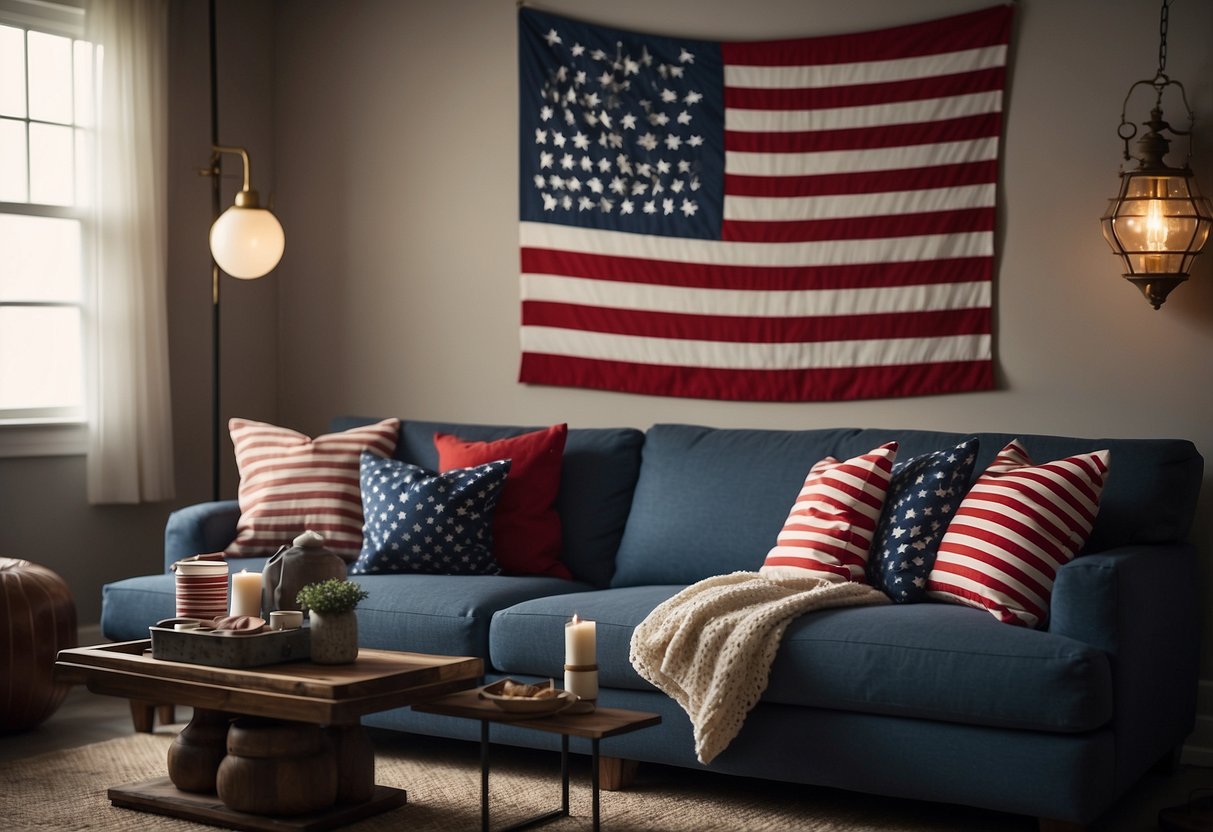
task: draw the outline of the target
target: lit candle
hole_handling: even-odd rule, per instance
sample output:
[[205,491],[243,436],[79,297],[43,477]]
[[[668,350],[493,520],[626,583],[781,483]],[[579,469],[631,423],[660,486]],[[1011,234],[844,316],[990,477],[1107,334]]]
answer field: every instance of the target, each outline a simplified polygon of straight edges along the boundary
[[232,576],[232,585],[230,615],[246,615],[260,617],[261,607],[262,579],[261,573],[250,573],[246,569]]
[[575,614],[570,622],[566,623],[565,636],[566,655],[565,660],[565,689],[584,699],[596,701],[598,693],[598,676],[596,660],[596,623],[592,621],[583,621]]

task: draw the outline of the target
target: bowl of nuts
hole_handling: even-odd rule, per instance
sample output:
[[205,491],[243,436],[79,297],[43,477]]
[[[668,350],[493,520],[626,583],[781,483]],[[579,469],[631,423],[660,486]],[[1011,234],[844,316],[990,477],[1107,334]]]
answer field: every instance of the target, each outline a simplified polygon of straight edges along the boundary
[[579,698],[568,691],[555,688],[551,679],[546,685],[531,685],[506,678],[486,686],[480,690],[480,698],[490,701],[503,711],[517,715],[544,716],[559,712],[573,705]]

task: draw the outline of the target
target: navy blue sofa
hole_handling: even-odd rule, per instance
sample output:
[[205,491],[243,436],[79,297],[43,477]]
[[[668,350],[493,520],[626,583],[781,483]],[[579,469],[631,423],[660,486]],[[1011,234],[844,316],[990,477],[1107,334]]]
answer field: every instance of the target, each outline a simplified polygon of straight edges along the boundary
[[[1177,750],[1195,723],[1199,630],[1195,548],[1186,541],[1202,478],[1203,460],[1190,441],[1097,439],[1021,435],[1037,462],[1100,448],[1111,448],[1111,469],[1096,526],[1083,553],[1058,573],[1048,621],[1037,631],[1001,623],[984,611],[939,602],[839,609],[807,614],[789,627],[773,667],[768,689],[735,741],[707,767],[713,771],[988,808],[1079,824],[1095,821],[1148,769]],[[649,429],[571,429],[568,436],[558,506],[563,526],[563,558],[575,580],[546,577],[367,575],[356,578],[371,595],[359,608],[360,643],[367,647],[484,657],[491,678],[562,678],[563,624],[575,613],[597,622],[601,704],[661,713],[661,726],[610,740],[606,752],[623,758],[698,768],[689,720],[673,701],[641,679],[628,663],[629,636],[653,607],[690,583],[713,575],[760,567],[812,463],[829,454],[844,459],[896,438],[902,459],[962,442],[968,434],[886,429],[734,430],[659,424]],[[166,529],[165,574],[131,578],[104,586],[102,624],[104,636],[116,640],[146,638],[148,625],[175,612],[169,564],[191,554],[221,550],[234,536],[239,507],[231,501],[197,505],[172,513]],[[535,428],[403,421],[397,457],[434,469],[433,433],[441,430],[479,441],[503,438]],[[478,728],[470,722],[399,709],[367,717],[367,725],[475,740]],[[553,748],[549,735],[506,727],[493,735],[502,742]],[[981,444],[978,474],[1013,434],[977,434]],[[377,420],[345,417],[332,425],[336,431]],[[249,559],[231,568],[259,569],[264,559]]]

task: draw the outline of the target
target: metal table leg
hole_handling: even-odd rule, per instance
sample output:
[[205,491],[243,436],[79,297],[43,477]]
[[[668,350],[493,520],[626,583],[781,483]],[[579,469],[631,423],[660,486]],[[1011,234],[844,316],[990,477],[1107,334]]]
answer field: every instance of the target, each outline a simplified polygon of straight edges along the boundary
[[481,724],[480,753],[481,773],[481,832],[490,832],[489,799],[489,722],[482,719]]
[[591,773],[592,783],[592,826],[593,832],[600,832],[600,807],[599,796],[600,790],[599,767],[600,763],[599,750],[599,739],[595,738],[592,741],[592,769]]
[[[561,787],[562,799],[560,808],[538,815],[503,828],[497,832],[513,832],[542,824],[563,817],[570,815],[569,790],[570,773],[569,768],[569,739],[567,735],[561,734]],[[481,720],[481,739],[480,750],[481,772],[481,832],[490,832],[489,750],[490,740],[489,720]],[[598,831],[598,798],[597,753],[598,741],[594,739],[594,829]]]

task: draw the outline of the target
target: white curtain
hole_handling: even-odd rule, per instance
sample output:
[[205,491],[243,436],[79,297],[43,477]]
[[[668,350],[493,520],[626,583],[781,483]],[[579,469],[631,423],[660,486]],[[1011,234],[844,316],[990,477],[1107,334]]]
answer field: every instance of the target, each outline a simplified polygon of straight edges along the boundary
[[172,498],[174,491],[167,327],[166,276],[167,268],[168,0],[90,0],[86,4],[86,38],[101,47],[97,140],[96,229],[96,270],[87,475],[89,503],[136,503]]

